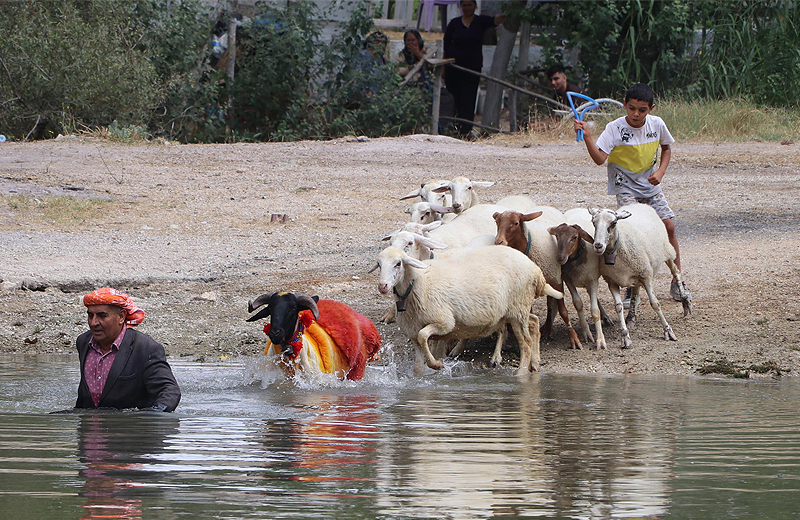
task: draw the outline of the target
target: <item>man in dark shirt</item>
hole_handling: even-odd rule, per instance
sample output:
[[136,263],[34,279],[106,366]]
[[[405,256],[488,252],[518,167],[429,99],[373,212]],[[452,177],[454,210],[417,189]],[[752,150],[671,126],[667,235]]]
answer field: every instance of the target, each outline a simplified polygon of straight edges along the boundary
[[[482,48],[485,31],[502,23],[506,15],[500,14],[495,16],[481,15],[474,15],[477,6],[475,0],[461,0],[460,4],[463,16],[452,19],[448,24],[444,36],[444,52],[445,58],[454,58],[457,65],[480,73],[483,61]],[[445,80],[446,88],[455,97],[456,118],[473,121],[477,94],[480,78],[475,75],[449,67],[445,73]],[[472,124],[466,123],[457,123],[458,133],[463,137],[468,137],[472,128]]]
[[568,92],[584,93],[583,89],[578,86],[568,82],[565,68],[559,64],[555,64],[548,69],[547,74],[554,92],[554,96],[557,101],[568,106],[569,104],[566,94]]

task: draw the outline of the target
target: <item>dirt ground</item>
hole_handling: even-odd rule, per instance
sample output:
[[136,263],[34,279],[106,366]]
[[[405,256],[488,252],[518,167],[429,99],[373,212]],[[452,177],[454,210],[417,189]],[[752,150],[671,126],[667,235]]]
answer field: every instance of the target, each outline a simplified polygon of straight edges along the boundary
[[[164,344],[169,356],[203,360],[259,355],[266,340],[259,323],[246,323],[248,300],[264,292],[287,290],[341,300],[376,322],[391,302],[377,292],[377,273],[367,274],[382,247],[381,238],[404,223],[409,202],[397,200],[425,179],[460,176],[496,182],[479,193],[484,203],[512,194],[527,194],[538,202],[564,210],[590,203],[613,207],[614,199],[606,194],[606,168],[593,165],[581,144],[566,136],[559,142],[536,143],[528,139],[464,142],[445,137],[417,135],[410,137],[275,144],[181,145],[166,143],[123,145],[87,138],[0,144],[0,352],[24,354],[73,353],[75,336],[87,329],[80,297],[91,289],[109,284],[129,293],[148,316],[139,328]],[[675,212],[685,278],[694,298],[694,312],[684,319],[680,304],[668,298],[669,275],[664,267],[658,275],[657,294],[679,341],[664,341],[657,316],[646,304],[641,307],[631,349],[621,350],[618,329],[606,330],[609,350],[571,350],[563,323],[557,320],[553,337],[541,343],[543,372],[696,374],[708,372],[761,377],[800,374],[800,144],[755,143],[675,143],[663,190]],[[398,353],[412,349],[395,325],[377,324],[386,346]],[[474,342],[471,354],[482,360],[492,341]],[[600,292],[607,309],[614,309],[604,283]],[[504,355],[513,366],[513,350]]]

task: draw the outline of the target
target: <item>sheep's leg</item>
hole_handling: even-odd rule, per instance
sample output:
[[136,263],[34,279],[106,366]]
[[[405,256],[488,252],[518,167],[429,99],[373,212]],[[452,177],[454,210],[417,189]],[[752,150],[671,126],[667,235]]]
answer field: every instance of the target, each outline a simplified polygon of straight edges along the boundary
[[658,316],[664,328],[664,335],[666,340],[670,340],[677,341],[677,337],[671,327],[668,323],[659,304],[652,286],[652,281],[648,279],[644,281],[644,286],[648,296],[651,306]]
[[582,299],[575,286],[571,281],[565,279],[565,283],[571,295],[573,304],[578,315],[579,323],[581,329],[584,336],[584,341],[591,343],[595,341],[589,328],[586,318]]
[[609,327],[613,327],[613,321],[598,300],[598,306],[600,314],[602,318],[603,324]]
[[431,351],[435,358],[440,359],[446,356],[448,351],[448,342],[443,340],[439,340],[431,342]]
[[672,259],[668,259],[666,262],[673,276],[678,282],[679,293],[681,298],[681,301],[685,316],[692,312],[692,306],[691,301],[685,293],[681,273],[677,266]]
[[492,367],[497,367],[501,365],[502,359],[502,348],[504,344],[506,339],[507,332],[506,322],[502,321],[498,329],[497,334],[497,339],[494,351],[490,361]]
[[[583,348],[576,332],[571,324],[569,315],[563,298],[555,301],[558,312],[566,326],[570,341],[571,346],[574,350]],[[556,289],[563,293],[563,284],[560,284]]]
[[466,339],[458,339],[454,347],[452,348],[448,354],[448,357],[456,357],[460,355],[463,351],[465,347],[466,343]]
[[394,322],[396,315],[396,305],[393,303],[387,312],[380,318],[380,322],[388,324]]
[[440,324],[433,323],[426,326],[418,333],[417,342],[426,361],[428,367],[437,370],[443,369],[443,364],[441,360],[435,358],[432,354],[429,347],[428,340],[429,337],[435,335],[439,335],[443,336],[451,331]]
[[555,312],[556,304],[555,299],[548,296],[547,299],[547,314],[545,322],[541,329],[541,336],[546,339],[550,339],[552,335],[553,320]]
[[630,328],[634,328],[636,324],[636,316],[638,304],[639,295],[638,294],[640,286],[638,283],[634,283],[631,289],[631,297],[630,306],[628,314],[626,318],[626,325]]
[[515,319],[510,321],[511,326],[520,348],[520,359],[519,368],[517,372],[517,376],[527,374],[529,370],[538,371],[540,364],[539,339],[540,337],[538,318],[535,314],[529,313],[528,319],[527,323],[521,323]]
[[615,309],[617,313],[620,324],[622,337],[622,348],[627,348],[631,347],[632,343],[630,336],[629,330],[628,330],[624,316],[624,309],[620,293],[620,287],[616,284],[609,281],[608,286],[615,303]]
[[602,329],[601,310],[598,297],[598,283],[595,279],[587,288],[590,300],[590,310],[595,329],[597,336],[596,349],[606,349],[606,343]]

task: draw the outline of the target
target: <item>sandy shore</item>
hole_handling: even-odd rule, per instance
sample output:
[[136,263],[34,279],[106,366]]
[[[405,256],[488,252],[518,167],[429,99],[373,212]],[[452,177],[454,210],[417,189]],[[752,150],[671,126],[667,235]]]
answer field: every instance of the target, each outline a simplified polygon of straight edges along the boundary
[[[0,353],[73,353],[75,337],[87,328],[80,296],[98,286],[113,285],[129,293],[148,316],[139,329],[162,342],[170,356],[198,359],[259,355],[265,340],[260,324],[246,323],[248,299],[267,291],[290,290],[344,301],[376,322],[391,303],[377,292],[377,274],[367,274],[383,245],[379,239],[405,222],[407,202],[397,199],[425,179],[464,175],[474,180],[492,180],[496,185],[479,190],[482,202],[492,202],[510,194],[523,194],[563,210],[591,203],[613,207],[614,199],[606,194],[605,168],[593,165],[581,144],[568,140],[552,143],[490,141],[467,143],[443,137],[414,136],[373,140],[226,145],[119,145],[91,139],[67,139],[0,146]],[[641,307],[631,349],[621,350],[617,328],[607,330],[608,351],[571,350],[563,323],[557,319],[553,339],[542,341],[543,372],[567,372],[696,374],[715,363],[720,372],[800,374],[800,154],[799,146],[766,143],[676,144],[663,186],[676,215],[685,278],[694,298],[694,313],[684,319],[680,304],[668,298],[669,276],[665,267],[658,275],[657,294],[679,341],[665,341],[655,313],[647,306]],[[378,325],[386,346],[407,353],[412,347],[393,325]],[[480,360],[492,341],[473,346]],[[601,285],[601,298],[612,309],[607,289]]]

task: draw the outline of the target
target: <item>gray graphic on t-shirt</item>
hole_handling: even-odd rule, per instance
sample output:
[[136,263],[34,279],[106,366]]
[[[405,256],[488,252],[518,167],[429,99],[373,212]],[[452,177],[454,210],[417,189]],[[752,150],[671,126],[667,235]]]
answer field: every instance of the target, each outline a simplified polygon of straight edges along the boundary
[[616,187],[622,186],[624,181],[623,177],[621,173],[617,171],[615,176],[615,180],[614,182]]
[[622,141],[624,142],[628,142],[633,136],[633,134],[631,130],[625,127],[620,127],[619,132],[620,130],[620,136]]

